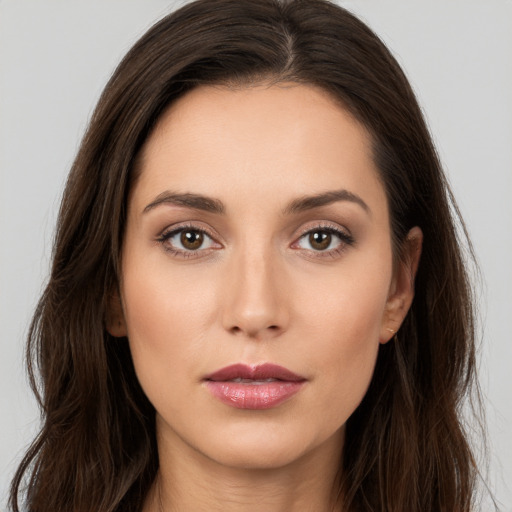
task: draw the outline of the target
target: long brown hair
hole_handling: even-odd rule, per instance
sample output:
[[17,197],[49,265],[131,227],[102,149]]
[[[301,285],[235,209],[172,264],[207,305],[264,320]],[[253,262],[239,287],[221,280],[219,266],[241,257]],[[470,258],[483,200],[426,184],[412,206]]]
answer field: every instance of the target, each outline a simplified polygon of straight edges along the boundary
[[180,96],[200,84],[247,86],[264,81],[290,81],[317,85],[342,103],[371,132],[373,152],[389,201],[395,255],[399,257],[401,244],[410,227],[420,226],[425,237],[412,308],[393,342],[381,346],[373,379],[362,403],[348,421],[343,459],[340,463],[340,494],[346,511],[432,511],[467,512],[472,508],[477,470],[460,417],[461,402],[475,387],[475,342],[473,302],[461,246],[458,213],[415,96],[395,59],[369,28],[343,8],[322,0],[198,0],[159,21],[131,49],[112,76],[98,104],[68,178],[58,220],[50,279],[37,307],[28,336],[29,373],[43,413],[43,426],[17,471],[12,484],[10,503],[14,511],[19,512],[19,494],[24,494],[27,510],[35,512],[139,511],[158,470],[153,408],[140,388],[132,364],[127,341],[113,338],[107,333],[104,321],[110,296],[120,279],[120,255],[125,225],[127,196],[136,178],[133,168],[136,156],[163,111]]

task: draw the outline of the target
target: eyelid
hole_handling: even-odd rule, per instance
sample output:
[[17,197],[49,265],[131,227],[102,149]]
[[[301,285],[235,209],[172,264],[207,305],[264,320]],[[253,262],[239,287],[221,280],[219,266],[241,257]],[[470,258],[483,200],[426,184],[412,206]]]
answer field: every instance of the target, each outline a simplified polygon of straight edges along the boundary
[[[311,255],[316,258],[335,257],[339,255],[349,247],[354,245],[355,241],[354,238],[348,229],[336,223],[332,223],[328,221],[321,221],[314,223],[309,223],[305,226],[303,226],[294,240],[290,247],[296,250],[303,251]],[[298,246],[299,242],[307,236],[316,231],[325,231],[335,235],[339,238],[340,244],[336,248],[325,250],[306,249]]]
[[343,239],[349,239],[353,241],[353,237],[350,231],[346,228],[336,223],[331,222],[327,221],[320,221],[316,222],[309,223],[304,226],[302,226],[297,235],[296,240],[312,232],[322,230],[331,232],[335,234],[339,234]]
[[[213,230],[201,222],[189,221],[185,221],[168,226],[162,230],[155,240],[162,245],[165,250],[172,253],[177,256],[188,258],[200,257],[225,246],[219,241],[220,236],[213,232]],[[356,242],[348,229],[340,224],[328,221],[317,221],[308,223],[301,227],[290,246],[294,249],[314,254],[314,256],[319,258],[327,256],[333,257],[339,254],[349,246],[351,246]],[[187,229],[194,231],[200,232],[210,238],[216,247],[208,247],[204,249],[187,250],[165,245],[168,240],[177,234]],[[307,235],[316,231],[327,231],[339,238],[340,242],[339,246],[332,249],[322,250],[306,249],[296,245]]]
[[[219,237],[211,231],[212,230],[202,224],[191,221],[187,221],[168,226],[159,233],[155,240],[162,245],[165,250],[175,255],[185,257],[200,257],[202,253],[208,253],[219,248],[222,248],[223,245],[218,241]],[[188,229],[191,231],[196,231],[202,233],[212,240],[212,242],[218,247],[209,247],[204,249],[190,250],[185,250],[165,245],[167,241],[177,234]]]
[[219,237],[211,231],[211,229],[204,225],[200,222],[190,221],[186,221],[180,222],[170,225],[161,230],[161,231],[157,238],[160,238],[164,236],[168,237],[168,236],[184,230],[188,229],[200,232],[207,234],[211,238],[215,240]]

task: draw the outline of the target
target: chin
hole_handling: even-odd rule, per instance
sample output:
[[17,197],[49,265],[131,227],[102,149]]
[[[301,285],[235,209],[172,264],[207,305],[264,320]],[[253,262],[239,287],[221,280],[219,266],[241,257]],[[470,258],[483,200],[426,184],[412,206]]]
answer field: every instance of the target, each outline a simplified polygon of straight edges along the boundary
[[213,460],[225,467],[252,470],[264,470],[279,469],[304,460],[325,450],[331,453],[335,452],[335,446],[341,447],[343,434],[339,431],[330,436],[320,435],[316,433],[304,431],[303,426],[294,432],[282,427],[271,429],[260,428],[252,429],[247,427],[236,434],[232,433],[225,438],[219,443],[213,442],[209,443],[207,455]]
[[297,447],[279,445],[277,446],[271,443],[264,444],[258,443],[251,445],[240,445],[236,444],[215,454],[215,461],[224,466],[238,469],[255,470],[266,470],[279,469],[287,466],[302,458],[304,455],[303,451]]

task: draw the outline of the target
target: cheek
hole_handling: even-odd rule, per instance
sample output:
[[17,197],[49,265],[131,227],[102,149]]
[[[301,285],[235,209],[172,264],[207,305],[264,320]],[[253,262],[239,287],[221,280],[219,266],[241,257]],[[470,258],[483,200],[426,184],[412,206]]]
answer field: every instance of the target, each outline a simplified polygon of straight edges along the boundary
[[379,336],[383,311],[383,302],[361,297],[349,297],[339,296],[337,301],[335,297],[322,301],[322,306],[317,306],[316,310],[310,309],[313,331],[311,335],[316,339],[316,354],[323,359],[323,363],[336,380],[336,376],[348,381],[353,381],[348,375],[354,375],[354,381],[358,380],[359,374],[364,380],[372,372],[376,353],[379,346]]
[[316,281],[315,294],[307,293],[309,287],[304,287],[300,292],[304,309],[302,324],[304,335],[302,347],[304,352],[309,351],[311,370],[324,391],[318,404],[318,414],[323,413],[327,424],[343,424],[358,406],[365,394],[372,377],[380,343],[379,336],[385,309],[391,271],[381,265],[377,272],[352,272],[345,275],[341,272],[321,281]]
[[[154,350],[170,350],[175,346],[176,352],[180,352],[185,348],[193,348],[197,338],[204,329],[207,319],[211,318],[211,311],[215,298],[215,285],[211,278],[211,269],[203,268],[195,272],[191,272],[169,261],[169,257],[158,248],[145,252],[134,247],[131,251],[126,250],[127,256],[123,266],[123,305],[130,337],[141,342]],[[182,336],[187,333],[187,340]]]
[[354,344],[354,350],[367,341],[378,344],[381,326],[385,312],[391,279],[391,259],[388,263],[385,258],[377,258],[376,262],[369,258],[361,261],[347,262],[346,266],[320,276],[314,274],[307,280],[300,280],[301,285],[297,288],[295,294],[298,298],[296,305],[302,312],[304,320],[309,319],[310,326],[318,331],[318,335],[327,334],[330,340],[337,339],[338,343],[331,343],[333,349],[338,345],[350,347]]
[[177,391],[173,395],[177,400],[168,406],[180,406],[180,397],[186,397],[187,393],[179,391],[185,382],[184,375],[194,375],[197,370],[194,365],[200,357],[204,346],[206,323],[213,300],[211,290],[198,289],[197,284],[186,279],[183,272],[170,273],[168,266],[158,264],[134,265],[129,258],[125,263],[123,289],[123,304],[131,353],[137,375],[142,387],[154,405],[167,402],[170,389]]

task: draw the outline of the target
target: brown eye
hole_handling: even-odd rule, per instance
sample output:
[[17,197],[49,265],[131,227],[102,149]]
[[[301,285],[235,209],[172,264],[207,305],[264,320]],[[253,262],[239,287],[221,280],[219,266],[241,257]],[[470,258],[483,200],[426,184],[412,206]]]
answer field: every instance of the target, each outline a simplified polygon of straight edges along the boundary
[[354,244],[354,239],[351,234],[347,231],[333,227],[327,227],[319,226],[306,232],[297,240],[292,245],[293,248],[302,249],[318,256],[329,255],[333,257],[340,254],[342,250]]
[[158,240],[164,249],[176,257],[201,257],[210,254],[211,250],[222,248],[222,245],[215,241],[204,229],[192,227],[181,227],[162,234]]
[[325,231],[316,231],[309,233],[308,238],[309,243],[311,247],[315,250],[322,251],[326,249],[331,245],[332,239],[332,233]]
[[198,250],[202,245],[204,241],[204,235],[202,232],[189,230],[183,230],[180,235],[180,241],[183,247],[188,250]]

